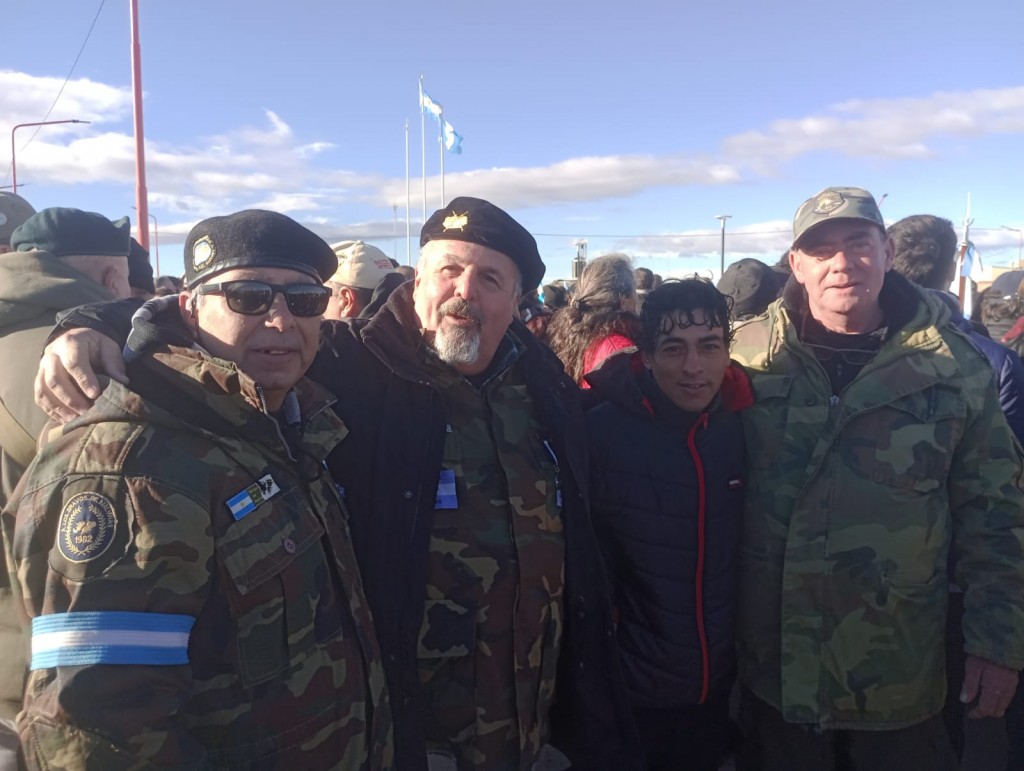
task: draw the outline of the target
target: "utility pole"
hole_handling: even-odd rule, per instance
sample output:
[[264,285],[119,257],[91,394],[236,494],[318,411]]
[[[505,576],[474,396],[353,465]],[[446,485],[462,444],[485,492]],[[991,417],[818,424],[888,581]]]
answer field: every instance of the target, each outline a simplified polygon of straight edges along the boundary
[[725,265],[725,247],[726,225],[726,220],[732,217],[732,215],[723,214],[725,215],[716,215],[715,218],[719,220],[721,224],[721,242],[720,265],[720,271],[719,278],[724,275]]

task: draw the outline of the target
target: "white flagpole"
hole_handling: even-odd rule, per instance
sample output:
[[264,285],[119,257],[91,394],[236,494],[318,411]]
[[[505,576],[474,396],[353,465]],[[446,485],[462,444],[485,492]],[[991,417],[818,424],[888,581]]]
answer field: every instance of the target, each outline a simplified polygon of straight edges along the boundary
[[411,249],[410,216],[410,180],[409,135],[409,124],[407,119],[404,126],[405,140],[405,159],[406,193],[406,265],[411,265]]
[[422,88],[423,78],[422,73],[419,78],[419,106],[421,117],[421,149],[422,171],[422,192],[423,196],[422,203],[422,208],[423,222],[426,223],[426,199],[427,195],[426,174],[425,132],[425,112],[423,108],[423,90]]
[[445,195],[445,170],[444,166],[445,156],[445,147],[444,128],[443,109],[439,115],[439,135],[440,157],[441,189],[441,201],[440,208],[444,208],[446,204]]

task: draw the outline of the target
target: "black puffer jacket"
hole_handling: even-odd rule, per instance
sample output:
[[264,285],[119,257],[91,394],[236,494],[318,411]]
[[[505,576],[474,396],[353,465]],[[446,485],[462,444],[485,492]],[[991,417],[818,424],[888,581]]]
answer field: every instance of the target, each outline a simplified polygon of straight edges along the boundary
[[632,374],[627,356],[617,356],[586,377],[603,399],[586,414],[591,447],[592,513],[613,579],[618,620],[617,633],[627,690],[635,708],[672,709],[700,704],[727,694],[732,682],[736,546],[743,500],[744,444],[739,410],[753,402],[749,379],[740,367],[731,365],[718,398],[700,415],[679,410],[657,387],[649,373]]

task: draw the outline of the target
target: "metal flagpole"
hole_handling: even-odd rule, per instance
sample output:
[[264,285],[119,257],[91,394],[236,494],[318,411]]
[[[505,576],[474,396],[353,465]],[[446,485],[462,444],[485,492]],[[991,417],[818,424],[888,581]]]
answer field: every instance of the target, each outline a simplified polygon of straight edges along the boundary
[[967,194],[967,206],[965,216],[963,222],[963,234],[957,261],[959,279],[958,284],[958,298],[961,308],[965,310],[965,314],[969,314],[969,309],[965,309],[965,300],[968,290],[968,277],[964,275],[964,262],[969,246],[969,228],[973,221],[970,217],[970,193]]
[[149,251],[149,221],[144,148],[143,113],[143,99],[141,77],[141,49],[139,41],[139,29],[137,0],[130,0],[132,82],[133,88],[133,113],[136,171],[136,207],[139,220],[137,224],[140,244]]
[[409,124],[407,119],[405,122],[405,161],[406,183],[406,265],[411,265],[411,249],[410,216],[410,174],[409,151]]
[[422,171],[422,210],[423,222],[426,223],[426,197],[427,193],[426,178],[425,128],[425,112],[423,106],[423,91],[422,87],[423,79],[422,73],[419,78],[419,105],[421,116],[421,149]]
[[445,195],[445,169],[444,165],[445,157],[445,147],[444,128],[443,109],[439,114],[438,118],[439,132],[440,162],[441,188],[441,203],[439,208],[444,208],[446,204]]

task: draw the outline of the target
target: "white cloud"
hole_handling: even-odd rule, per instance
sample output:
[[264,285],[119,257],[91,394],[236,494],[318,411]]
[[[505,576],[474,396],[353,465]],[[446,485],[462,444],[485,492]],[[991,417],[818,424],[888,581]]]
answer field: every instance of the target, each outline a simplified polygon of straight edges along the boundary
[[[482,196],[511,209],[621,199],[653,189],[733,185],[754,180],[792,159],[817,152],[901,162],[936,157],[938,139],[1024,132],[1024,86],[933,94],[918,98],[850,100],[825,107],[817,113],[784,119],[725,138],[717,155],[680,152],[661,156],[636,154],[568,158],[545,166],[487,168],[446,174],[446,194]],[[286,117],[265,108],[257,125],[241,125],[216,136],[193,136],[180,145],[152,132],[145,148],[151,209],[180,215],[190,223],[208,215],[255,206],[277,209],[331,230],[332,237],[389,238],[394,226],[390,207],[397,202],[404,216],[405,180],[330,166],[328,151],[336,146],[322,137],[297,138]],[[134,143],[130,128],[131,90],[80,79],[69,81],[50,119],[83,118],[94,124],[47,126],[22,150],[31,130],[19,131],[19,181],[55,185],[97,182],[131,187],[134,183]],[[40,120],[64,81],[0,69],[0,137],[17,123]],[[718,229],[666,235],[621,246],[624,250],[666,255],[716,254]],[[786,246],[787,235],[757,235],[762,225],[728,231],[727,250],[774,257]],[[378,221],[349,224],[339,223],[337,213],[353,201],[379,208]],[[411,186],[411,205],[417,219],[422,206],[422,188],[418,177]],[[440,179],[428,178],[428,208],[439,199]],[[168,235],[180,229],[167,222]]]

